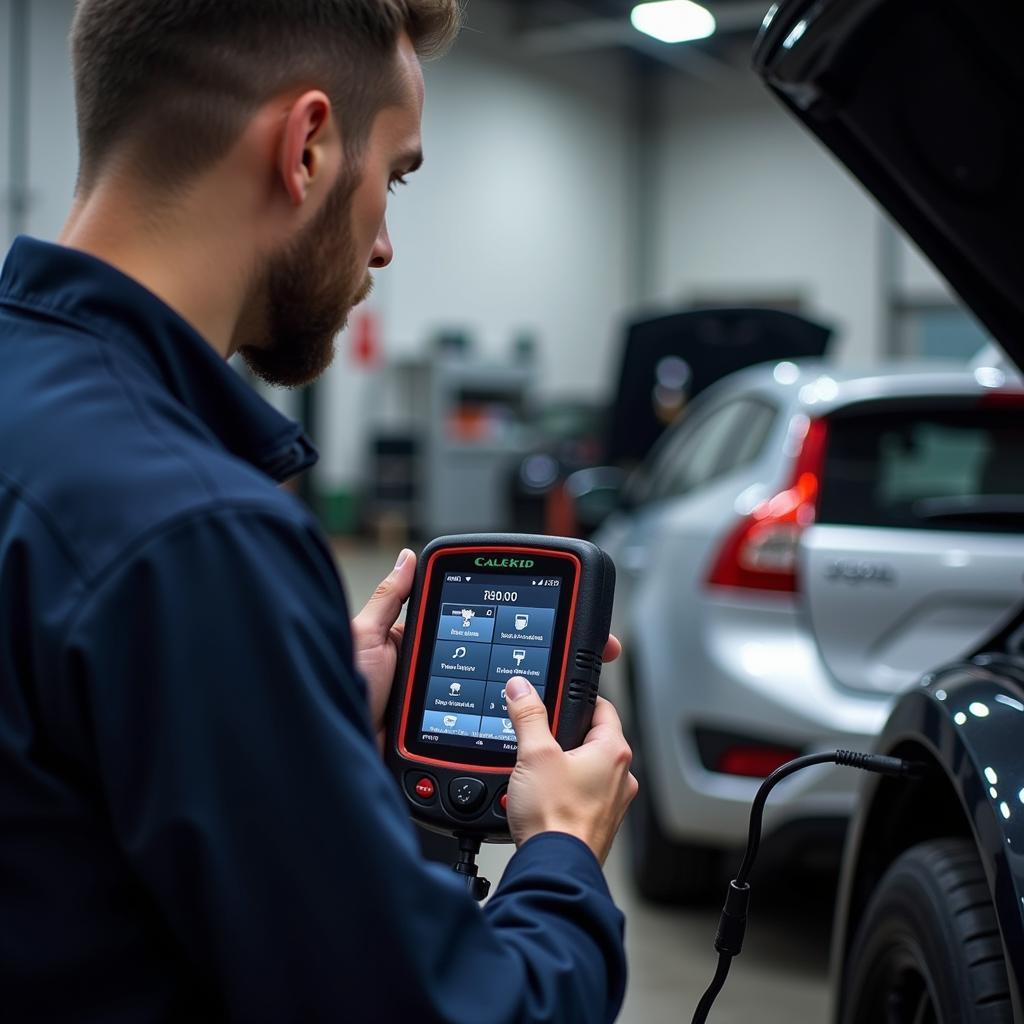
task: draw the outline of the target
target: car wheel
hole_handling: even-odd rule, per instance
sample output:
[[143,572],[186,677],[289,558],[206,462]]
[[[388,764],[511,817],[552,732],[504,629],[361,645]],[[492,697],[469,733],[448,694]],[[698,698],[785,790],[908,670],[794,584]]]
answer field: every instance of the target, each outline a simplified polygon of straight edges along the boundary
[[658,818],[649,779],[644,770],[640,741],[634,739],[634,755],[633,770],[640,784],[639,791],[627,815],[631,872],[634,884],[641,896],[651,902],[693,906],[704,905],[720,894],[717,887],[720,853],[716,850],[677,842],[667,836]]
[[847,1024],[1013,1024],[1006,969],[996,916],[979,856],[970,840],[941,839],[924,842],[901,855],[885,874],[872,897],[851,949],[846,974],[846,1006],[841,1020]]

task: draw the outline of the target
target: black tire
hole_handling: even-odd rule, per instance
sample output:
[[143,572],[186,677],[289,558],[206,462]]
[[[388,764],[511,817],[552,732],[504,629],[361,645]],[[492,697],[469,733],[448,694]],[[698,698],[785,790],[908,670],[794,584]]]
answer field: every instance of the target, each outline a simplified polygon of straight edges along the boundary
[[927,841],[903,853],[888,870],[872,896],[848,956],[845,973],[843,1024],[1013,1024],[1008,981],[1000,934],[989,890],[976,849],[971,841],[951,838]]
[[653,903],[683,906],[703,906],[720,896],[719,875],[720,851],[678,842],[667,836],[658,817],[648,774],[644,769],[642,743],[634,724],[631,737],[634,754],[633,770],[639,782],[639,792],[627,815],[626,827],[629,838],[629,859],[632,880],[637,891],[645,899]]

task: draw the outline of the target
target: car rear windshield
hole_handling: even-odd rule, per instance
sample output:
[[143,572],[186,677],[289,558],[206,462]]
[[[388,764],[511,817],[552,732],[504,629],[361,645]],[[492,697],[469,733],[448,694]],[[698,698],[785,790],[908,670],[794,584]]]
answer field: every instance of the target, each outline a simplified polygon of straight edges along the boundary
[[841,413],[831,418],[818,515],[819,523],[982,532],[1024,532],[1024,405],[987,408],[976,405],[972,408],[929,409],[870,408]]

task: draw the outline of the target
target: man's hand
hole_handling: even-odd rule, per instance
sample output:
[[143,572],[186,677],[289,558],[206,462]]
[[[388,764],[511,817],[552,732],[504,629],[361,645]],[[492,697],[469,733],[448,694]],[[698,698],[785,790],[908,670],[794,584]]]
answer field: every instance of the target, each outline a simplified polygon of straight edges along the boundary
[[[563,752],[550,731],[546,708],[533,687],[519,676],[507,683],[508,713],[515,726],[518,742],[518,760],[509,782],[508,816],[511,833],[518,847],[537,833],[552,831],[568,833],[584,841],[603,864],[628,807],[636,795],[639,786],[630,771],[632,753],[624,737],[618,714],[609,702],[599,697],[591,729],[580,748]],[[606,653],[617,655],[622,649],[616,640]]]
[[399,556],[394,569],[379,585],[361,612],[353,619],[352,628],[356,666],[367,681],[371,718],[378,740],[378,744],[383,751],[385,727],[385,713],[396,672],[405,625],[395,625],[402,609],[411,592],[415,575],[416,557],[412,551],[404,549]]
[[[383,750],[386,710],[396,672],[405,626],[396,624],[402,608],[410,595],[414,581],[417,558],[411,550],[403,549],[392,572],[381,582],[363,609],[352,621],[352,628],[356,666],[367,681],[371,718],[379,746]],[[606,646],[603,659],[606,663],[615,660],[621,653],[621,644],[613,635]]]

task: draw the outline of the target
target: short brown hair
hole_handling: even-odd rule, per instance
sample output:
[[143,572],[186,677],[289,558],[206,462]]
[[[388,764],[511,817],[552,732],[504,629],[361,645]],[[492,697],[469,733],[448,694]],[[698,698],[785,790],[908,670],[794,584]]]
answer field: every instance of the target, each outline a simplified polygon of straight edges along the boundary
[[326,90],[341,120],[347,152],[356,153],[367,138],[376,114],[394,98],[397,40],[406,31],[421,57],[436,56],[454,40],[461,18],[459,0],[79,0],[71,36],[80,148],[79,190],[89,191],[113,153],[127,146],[139,170],[149,181],[174,187],[210,166],[227,153],[258,106],[284,90],[305,85]]

